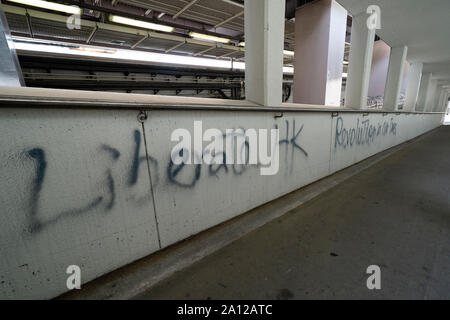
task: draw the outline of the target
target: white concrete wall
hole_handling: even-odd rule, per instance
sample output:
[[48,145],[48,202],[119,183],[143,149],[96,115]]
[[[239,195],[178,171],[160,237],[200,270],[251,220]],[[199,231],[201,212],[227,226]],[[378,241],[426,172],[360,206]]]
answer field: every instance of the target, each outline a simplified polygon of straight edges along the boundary
[[[0,282],[0,298],[49,298],[65,292],[66,267],[74,263],[82,268],[82,282],[92,279],[159,249],[146,160],[141,161],[139,167],[134,166],[137,156],[140,160],[145,154],[141,125],[136,121],[136,111],[55,110],[41,109],[0,109],[0,177],[0,231],[1,237]],[[140,149],[136,151],[140,139]]]
[[[370,114],[342,112],[335,116],[330,112],[285,111],[282,118],[274,118],[274,112],[195,110],[169,110],[151,111],[143,126],[137,120],[138,110],[91,110],[2,108],[0,113],[0,235],[2,252],[0,262],[0,298],[51,298],[66,291],[67,266],[73,264],[81,266],[83,283],[183,239],[227,220],[381,151],[419,135],[440,125],[442,121],[442,114]],[[176,143],[170,141],[170,133],[177,128],[193,129],[193,120],[203,120],[203,130],[210,128],[227,129],[242,128],[269,129],[278,127],[280,131],[280,170],[276,176],[261,176],[257,166],[247,166],[171,165],[170,154]],[[146,148],[150,158],[146,161]]]

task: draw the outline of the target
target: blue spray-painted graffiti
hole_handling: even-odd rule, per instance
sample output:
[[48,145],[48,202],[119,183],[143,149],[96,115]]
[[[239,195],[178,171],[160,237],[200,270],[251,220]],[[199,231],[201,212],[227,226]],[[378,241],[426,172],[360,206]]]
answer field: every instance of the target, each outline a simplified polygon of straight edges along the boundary
[[[39,198],[45,182],[46,174],[48,163],[47,163],[45,150],[39,147],[35,147],[25,152],[28,158],[35,162],[35,176],[32,182],[30,202],[29,225],[27,229],[30,232],[34,232],[39,231],[45,227],[52,224],[65,217],[83,214],[91,211],[104,203],[104,211],[108,213],[115,205],[117,196],[115,182],[112,169],[108,167],[105,171],[104,190],[107,190],[107,195],[101,195],[97,196],[87,204],[78,208],[69,209],[58,213],[51,218],[43,219],[39,217]],[[142,162],[147,160],[146,156],[139,157],[140,152],[141,138],[139,130],[133,131],[134,143],[133,159],[130,168],[128,179],[128,186],[130,187],[136,184],[138,179],[139,166]],[[100,147],[100,151],[105,152],[111,156],[113,163],[119,160],[121,154],[119,150],[103,143]],[[149,161],[155,168],[157,173],[158,165],[156,159],[149,157]],[[158,181],[158,177],[156,174],[155,185]]]
[[[35,171],[31,186],[29,221],[27,230],[32,233],[37,232],[50,225],[66,217],[85,214],[99,208],[107,213],[115,207],[117,200],[117,188],[113,172],[112,166],[120,160],[122,155],[120,151],[108,144],[100,144],[99,152],[109,155],[109,165],[105,164],[104,178],[100,184],[104,186],[100,188],[99,194],[93,196],[91,200],[77,208],[73,208],[56,213],[50,218],[43,218],[39,213],[40,198],[44,187],[48,166],[45,149],[38,147],[34,147],[24,152],[28,159],[34,162]],[[153,176],[153,188],[158,185],[159,177],[158,160],[148,155],[141,156],[142,137],[140,131],[136,129],[132,133],[133,149],[129,151],[132,155],[126,182],[126,188],[131,188],[136,185],[139,178],[140,166],[147,161],[152,168]],[[210,177],[219,178],[219,174],[227,174],[231,173],[236,176],[240,176],[251,167],[259,168],[260,164],[249,164],[250,146],[248,140],[240,140],[242,145],[236,146],[239,155],[244,155],[241,164],[225,164],[226,152],[214,153],[213,158],[222,157],[224,161],[220,164],[210,164],[206,165]],[[202,164],[188,165],[183,163],[176,165],[172,162],[172,157],[170,157],[166,171],[167,177],[167,183],[183,188],[189,189],[194,187],[201,178]],[[284,145],[288,148],[299,151],[304,157],[308,157],[308,153],[298,140],[304,128],[302,124],[297,131],[295,119],[290,122],[286,120],[286,137],[279,141],[279,145]],[[224,139],[229,138],[233,139],[239,135],[245,136],[245,129],[241,128],[223,135]],[[146,199],[130,198],[138,202],[149,200],[147,192]],[[205,149],[204,154],[200,155],[195,154],[194,157],[203,157],[211,150]],[[181,157],[184,152],[191,152],[183,149],[178,151]]]
[[[251,167],[259,168],[261,164],[249,164],[250,145],[247,140],[242,140],[240,145],[236,146],[238,151],[237,156],[242,158],[242,164],[232,163],[234,164],[226,164],[226,152],[220,152],[214,155],[213,158],[221,157],[223,160],[221,164],[207,164],[209,176],[213,176],[218,177],[218,173],[228,174],[231,172],[236,176],[240,176]],[[193,188],[201,178],[202,164],[194,164],[187,165],[183,163],[176,165],[172,162],[171,156],[168,163],[167,174],[169,182],[183,188]],[[294,165],[293,158],[294,150],[298,150],[304,157],[308,157],[308,153],[298,140],[304,127],[302,124],[297,131],[295,119],[292,120],[292,132],[290,129],[290,122],[286,119],[286,133],[285,138],[279,141],[279,146],[284,145],[287,147],[286,156],[290,147],[292,151],[291,154],[292,158],[290,167],[292,171]],[[245,137],[246,130],[240,127],[227,134],[223,134],[222,139],[233,139],[237,137]],[[196,158],[204,157],[209,154],[210,150],[205,149],[202,155],[194,154]],[[186,174],[183,180],[180,173],[184,170],[193,170],[191,175]],[[182,149],[184,150],[174,150],[182,157],[184,152],[190,152],[190,150]],[[273,126],[278,130],[278,125]],[[231,166],[231,171],[229,169]]]
[[355,145],[369,145],[373,143],[377,137],[397,134],[397,124],[393,117],[388,121],[384,121],[376,124],[372,124],[369,119],[361,121],[359,117],[357,120],[356,127],[346,127],[344,123],[344,119],[340,116],[336,118],[336,126],[334,144],[335,151],[339,147],[346,149],[347,147],[351,147]]

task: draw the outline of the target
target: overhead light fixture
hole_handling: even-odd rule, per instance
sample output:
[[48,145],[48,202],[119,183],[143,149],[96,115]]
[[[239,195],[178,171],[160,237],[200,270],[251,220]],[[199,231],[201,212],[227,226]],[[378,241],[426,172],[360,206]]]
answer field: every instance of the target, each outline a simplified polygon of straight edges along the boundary
[[[63,55],[79,56],[101,58],[111,59],[111,61],[134,61],[159,64],[197,66],[203,68],[217,68],[226,69],[245,70],[245,62],[232,62],[228,60],[224,60],[212,58],[204,58],[152,52],[123,49],[114,49],[85,45],[77,47],[69,43],[49,41],[48,40],[34,39],[13,36],[16,50],[30,52],[49,53]],[[283,73],[293,74],[294,68],[290,66],[283,66]]]
[[161,19],[165,14],[166,13],[162,12],[156,17],[159,19]]
[[112,15],[110,15],[109,18],[111,22],[113,22],[121,24],[129,25],[141,28],[159,31],[168,32],[173,32],[174,28],[174,27],[157,24],[133,19],[120,16]]
[[244,5],[240,3],[230,0],[222,0],[222,1],[227,3],[230,4],[237,6],[241,8],[244,8]]
[[64,12],[70,14],[81,14],[81,10],[82,11],[79,7],[75,6],[66,5],[40,0],[7,0],[10,2],[41,8],[55,11]]
[[347,61],[343,61],[344,66],[345,65],[348,65],[350,63]]
[[195,38],[210,41],[224,43],[229,43],[230,41],[230,39],[213,36],[211,35],[203,34],[195,32],[190,32],[189,35],[190,36],[193,38]]
[[348,73],[342,73],[342,77],[345,78],[349,77],[348,76]]
[[245,42],[240,42],[238,45],[238,46],[245,47]]

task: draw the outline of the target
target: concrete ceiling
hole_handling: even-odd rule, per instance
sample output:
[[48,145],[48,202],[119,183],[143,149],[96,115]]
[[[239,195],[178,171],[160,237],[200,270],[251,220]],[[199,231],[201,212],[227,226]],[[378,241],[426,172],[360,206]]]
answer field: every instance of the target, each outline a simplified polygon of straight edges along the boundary
[[409,62],[424,62],[424,72],[433,72],[433,77],[443,83],[446,79],[450,84],[450,0],[337,0],[337,2],[347,9],[351,15],[356,15],[365,11],[369,5],[378,5],[381,10],[381,29],[377,31],[377,35],[391,47],[404,45],[408,46],[408,56],[407,58]]

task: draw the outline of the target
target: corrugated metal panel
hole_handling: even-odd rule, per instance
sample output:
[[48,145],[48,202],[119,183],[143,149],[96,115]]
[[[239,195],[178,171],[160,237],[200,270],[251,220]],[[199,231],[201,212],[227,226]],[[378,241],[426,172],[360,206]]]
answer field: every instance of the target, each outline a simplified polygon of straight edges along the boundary
[[218,56],[219,56],[232,52],[232,50],[225,49],[221,48],[214,48],[206,53],[207,55]]
[[185,53],[192,54],[198,52],[207,48],[206,46],[196,44],[186,43],[181,46],[173,50],[172,52],[181,53]]
[[110,44],[115,45],[119,45],[127,47],[130,47],[134,44],[139,40],[142,39],[142,35],[137,35],[108,30],[98,29],[91,41],[91,43]]
[[93,28],[87,27],[81,27],[81,29],[74,29],[72,30],[68,29],[66,23],[59,22],[53,21],[32,17],[30,17],[31,24],[34,36],[48,37],[78,41],[87,41],[88,38]]
[[150,37],[138,45],[137,48],[142,49],[147,49],[160,51],[164,51],[170,48],[179,43],[178,41],[168,40],[167,39],[155,38]]
[[15,34],[26,35],[30,36],[30,34],[27,22],[26,16],[9,13],[5,13],[11,33]]
[[160,12],[164,12],[173,15],[186,5],[189,2],[185,0],[157,1],[155,0],[150,1],[142,0],[121,0],[122,3],[130,4],[138,7],[155,10]]
[[[65,16],[60,16],[56,18],[49,17],[59,15],[53,14],[47,14],[49,18],[43,15],[38,17],[31,15],[31,25],[35,36],[80,42],[86,42],[93,31],[93,26],[84,26],[79,30],[69,30],[64,22]],[[214,25],[221,22],[242,12],[243,8],[226,2],[214,0],[199,0],[180,15],[180,17],[203,23]],[[94,44],[120,46],[130,48],[141,40],[143,36],[118,30],[106,30],[100,27],[93,36],[90,43]],[[190,0],[157,1],[135,0],[121,0],[121,2],[171,14],[179,12]],[[137,45],[135,49],[155,50],[161,52],[172,48],[181,42],[180,41],[150,37]],[[14,11],[6,13],[12,33],[18,35],[30,35],[25,15]],[[172,50],[172,52],[183,54],[194,54],[207,49],[208,45],[186,43]],[[229,57],[238,58],[245,57],[243,52],[232,53],[229,49],[217,48],[204,53],[209,56],[219,56],[230,53]],[[244,23],[244,16],[240,15],[220,27],[243,31]],[[285,22],[285,37],[291,50],[294,42],[295,30],[295,24],[291,22]],[[87,21],[94,25],[93,21]]]

